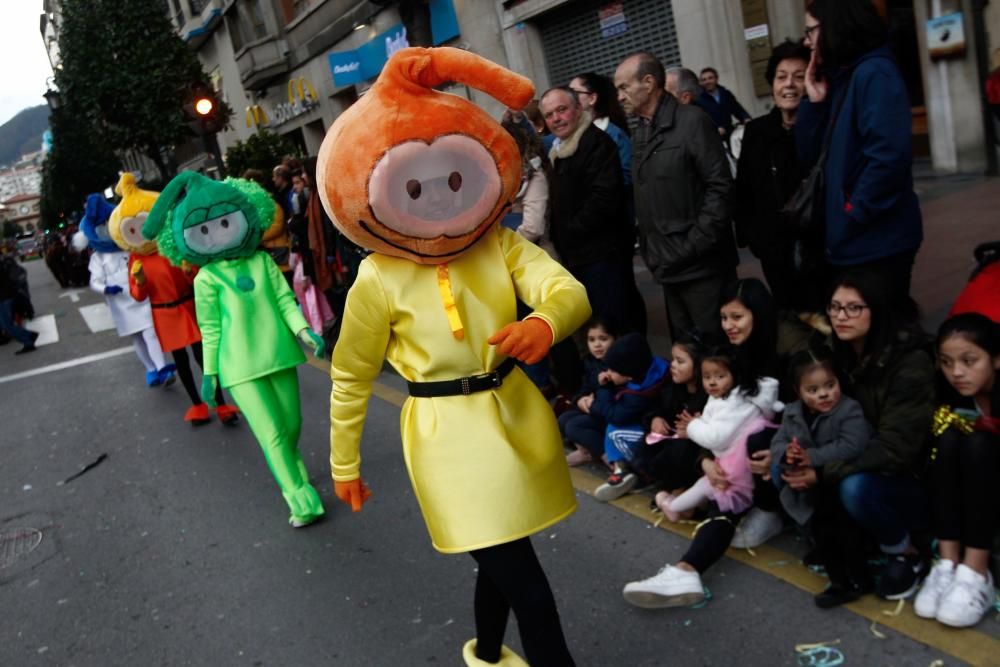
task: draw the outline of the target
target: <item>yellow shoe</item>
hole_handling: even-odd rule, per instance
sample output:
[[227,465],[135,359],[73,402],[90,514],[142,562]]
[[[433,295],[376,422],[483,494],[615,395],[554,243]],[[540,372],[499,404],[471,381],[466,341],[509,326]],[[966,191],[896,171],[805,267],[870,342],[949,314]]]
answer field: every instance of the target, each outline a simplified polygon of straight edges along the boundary
[[500,659],[498,663],[489,663],[478,658],[475,651],[476,647],[476,639],[471,639],[464,644],[463,651],[463,658],[467,667],[484,667],[495,664],[501,667],[528,667],[528,663],[515,653],[505,646],[502,646]]

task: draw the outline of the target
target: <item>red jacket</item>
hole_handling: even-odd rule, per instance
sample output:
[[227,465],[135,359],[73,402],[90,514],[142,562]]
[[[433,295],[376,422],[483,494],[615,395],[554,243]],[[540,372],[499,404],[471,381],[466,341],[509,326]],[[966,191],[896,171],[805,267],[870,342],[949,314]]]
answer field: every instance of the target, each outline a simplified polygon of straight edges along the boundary
[[[132,253],[129,258],[129,285],[131,297],[140,301],[148,297],[151,305],[154,327],[162,349],[166,352],[177,350],[201,341],[201,335],[196,318],[193,285],[195,270],[189,275],[158,254],[142,255]],[[140,260],[146,280],[143,286],[137,284],[132,273],[133,264]]]

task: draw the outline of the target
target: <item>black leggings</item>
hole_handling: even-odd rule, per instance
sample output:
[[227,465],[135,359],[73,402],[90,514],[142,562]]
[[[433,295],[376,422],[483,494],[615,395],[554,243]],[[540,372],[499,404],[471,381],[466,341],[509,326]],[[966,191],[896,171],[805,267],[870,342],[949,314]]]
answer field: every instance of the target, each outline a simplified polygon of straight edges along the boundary
[[481,660],[493,663],[499,662],[503,639],[510,610],[514,611],[527,661],[531,665],[560,667],[574,665],[564,637],[553,594],[529,539],[525,537],[515,541],[469,552],[479,565],[474,604],[477,639],[476,655]]
[[703,473],[699,463],[704,450],[689,439],[668,439],[652,445],[643,445],[639,447],[630,466],[653,481],[664,490],[670,491],[691,487]]
[[[199,390],[194,381],[190,362],[185,347],[172,351],[172,356],[179,376],[183,385],[191,400],[193,405],[199,405],[203,402],[200,396]],[[203,368],[202,344],[197,341],[190,346],[194,357],[199,367]],[[217,385],[215,398],[218,405],[225,405],[221,387]]]
[[734,514],[721,511],[715,501],[710,501],[707,517],[698,530],[681,561],[690,565],[701,575],[725,554],[734,536],[736,527],[745,514]]
[[966,547],[988,550],[992,548],[995,535],[1000,524],[1000,514],[996,502],[996,486],[1000,472],[1000,436],[984,432],[976,432],[966,435],[951,427],[936,440],[934,453],[929,468],[929,484],[932,502],[932,516],[935,535],[940,540],[957,541]]
[[[710,502],[707,522],[700,527],[686,553],[681,560],[695,568],[701,574],[722,557],[733,539],[736,527],[746,513],[734,514],[721,511],[714,502]],[[776,487],[772,483],[754,475],[753,506],[765,511],[778,511],[781,505]],[[766,428],[761,431],[748,437],[747,444],[748,454],[768,448],[777,429]]]

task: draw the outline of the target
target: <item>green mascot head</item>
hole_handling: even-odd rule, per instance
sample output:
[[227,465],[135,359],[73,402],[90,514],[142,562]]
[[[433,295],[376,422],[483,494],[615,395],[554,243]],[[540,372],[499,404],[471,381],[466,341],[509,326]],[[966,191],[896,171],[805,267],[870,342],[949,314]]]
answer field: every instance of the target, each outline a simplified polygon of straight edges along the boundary
[[276,204],[266,190],[254,181],[228,178],[221,183],[194,172],[182,172],[169,182],[154,205],[142,229],[143,237],[157,240],[160,253],[178,266],[183,260],[198,267],[218,260],[248,257],[255,252],[265,229],[270,225],[274,217]]

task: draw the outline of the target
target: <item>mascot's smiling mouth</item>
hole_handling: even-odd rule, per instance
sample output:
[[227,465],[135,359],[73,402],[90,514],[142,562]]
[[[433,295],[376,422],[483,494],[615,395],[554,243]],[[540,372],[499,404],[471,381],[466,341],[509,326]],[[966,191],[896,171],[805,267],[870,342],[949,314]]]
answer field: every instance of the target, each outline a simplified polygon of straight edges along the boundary
[[[413,248],[394,241],[386,236],[375,231],[371,225],[364,220],[358,220],[358,225],[372,236],[393,247],[411,254],[415,256],[433,258],[439,257],[446,258],[457,256],[472,246],[509,210],[511,205],[507,203],[486,223],[481,225],[468,234],[470,240],[465,245],[442,253],[433,253],[419,252]],[[468,235],[453,236],[443,235],[437,238],[458,239]],[[381,228],[388,230],[389,228],[376,220],[374,222]],[[425,239],[430,242],[435,239]]]

